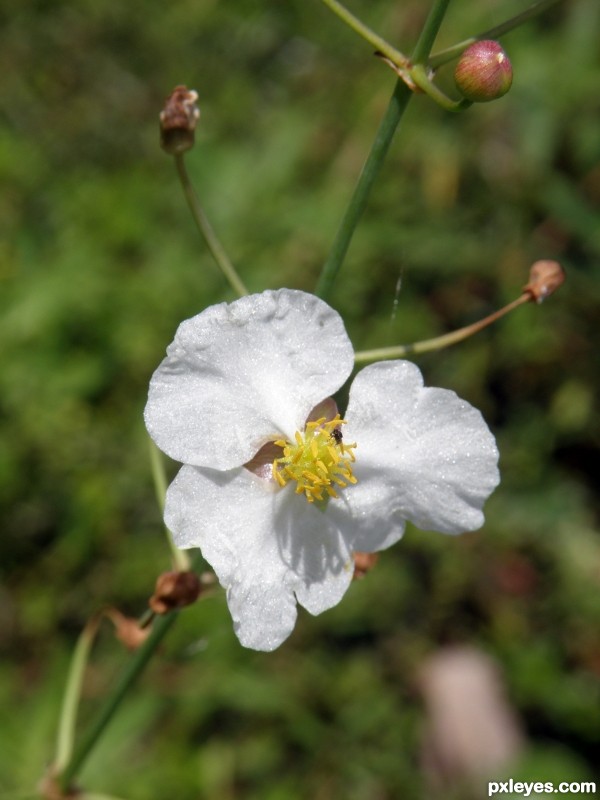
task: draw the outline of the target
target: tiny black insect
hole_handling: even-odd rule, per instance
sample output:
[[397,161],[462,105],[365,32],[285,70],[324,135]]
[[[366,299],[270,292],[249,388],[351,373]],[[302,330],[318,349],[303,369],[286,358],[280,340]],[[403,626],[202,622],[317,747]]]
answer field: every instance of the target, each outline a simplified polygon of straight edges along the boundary
[[331,438],[339,445],[342,443],[343,437],[341,429],[339,427],[335,428],[334,428],[331,434]]

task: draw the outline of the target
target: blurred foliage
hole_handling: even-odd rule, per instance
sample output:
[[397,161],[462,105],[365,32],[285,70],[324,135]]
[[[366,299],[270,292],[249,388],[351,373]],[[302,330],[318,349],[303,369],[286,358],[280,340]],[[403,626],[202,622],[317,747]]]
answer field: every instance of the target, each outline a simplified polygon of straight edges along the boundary
[[[303,612],[292,638],[273,655],[244,651],[236,641],[221,592],[185,612],[163,650],[113,723],[81,776],[84,786],[128,798],[287,800],[420,798],[426,794],[419,756],[423,712],[415,681],[424,658],[442,644],[467,641],[496,657],[532,745],[520,769],[525,780],[586,780],[592,775],[600,738],[600,541],[598,534],[597,324],[600,301],[599,3],[595,0],[564,0],[553,10],[502,39],[516,73],[512,91],[500,101],[452,117],[418,96],[409,110],[353,244],[332,301],[341,312],[357,349],[417,340],[469,323],[517,295],[535,258],[557,257],[569,273],[566,287],[542,307],[525,307],[472,341],[418,360],[430,383],[453,389],[481,409],[499,439],[503,482],[488,504],[484,530],[455,539],[411,530],[366,579],[352,586],[341,606],[314,620]],[[231,295],[197,238],[169,159],[158,149],[157,114],[172,86],[182,82],[199,90],[203,117],[188,165],[212,220],[251,289],[286,286],[311,290],[393,87],[393,74],[317,0],[78,1],[5,0],[0,7],[0,176],[0,342],[0,501],[2,513],[0,612],[0,791],[30,793],[53,754],[55,725],[70,651],[88,616],[108,604],[138,615],[168,559],[153,491],[141,415],[147,383],[179,321]],[[352,0],[351,8],[395,44],[410,51],[428,5],[418,0]],[[436,47],[440,48],[497,24],[524,6],[514,0],[453,3]],[[96,648],[85,686],[82,725],[93,716],[125,658],[107,632]],[[440,83],[452,93],[451,64],[440,71]]]

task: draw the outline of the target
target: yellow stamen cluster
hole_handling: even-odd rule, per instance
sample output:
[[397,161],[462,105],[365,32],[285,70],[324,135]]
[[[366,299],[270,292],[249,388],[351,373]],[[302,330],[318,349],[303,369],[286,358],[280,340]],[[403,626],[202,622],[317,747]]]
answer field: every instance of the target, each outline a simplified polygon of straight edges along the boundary
[[294,443],[280,439],[274,443],[283,448],[283,455],[273,461],[273,475],[282,488],[291,480],[297,481],[296,494],[304,493],[307,501],[311,503],[331,497],[338,497],[334,487],[344,487],[357,482],[352,472],[351,464],[355,461],[354,450],[356,443],[347,444],[343,441],[340,426],[346,422],[337,415],[334,419],[327,421],[325,417],[306,424],[304,433],[296,432]]

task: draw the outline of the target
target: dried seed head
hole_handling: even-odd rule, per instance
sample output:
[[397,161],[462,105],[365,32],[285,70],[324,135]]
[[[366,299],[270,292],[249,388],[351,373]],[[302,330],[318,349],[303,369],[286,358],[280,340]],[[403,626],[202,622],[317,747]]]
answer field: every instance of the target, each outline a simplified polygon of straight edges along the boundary
[[115,636],[130,650],[135,650],[139,648],[147,638],[150,632],[150,628],[142,628],[137,620],[132,618],[127,617],[116,609],[112,608],[105,612],[115,626]]
[[161,574],[157,579],[154,595],[149,599],[149,607],[157,614],[164,614],[191,604],[197,600],[201,590],[201,583],[196,573],[189,571],[180,572],[172,571]]
[[539,260],[533,264],[530,270],[529,283],[523,288],[523,292],[528,292],[533,300],[538,303],[542,302],[559,288],[564,282],[566,277],[563,269],[558,262],[551,260]]
[[490,40],[482,40],[474,43],[463,52],[457,64],[454,75],[457,88],[465,98],[473,102],[486,102],[497,99],[507,93],[512,83],[512,66],[506,54],[498,42]]
[[353,580],[357,580],[362,578],[374,567],[378,559],[377,553],[353,552],[354,564],[354,569]]
[[194,147],[194,133],[197,122],[200,116],[200,111],[196,104],[198,97],[197,91],[187,89],[187,87],[181,85],[176,87],[166,101],[164,109],[160,112],[161,147],[168,153],[172,155],[179,155]]

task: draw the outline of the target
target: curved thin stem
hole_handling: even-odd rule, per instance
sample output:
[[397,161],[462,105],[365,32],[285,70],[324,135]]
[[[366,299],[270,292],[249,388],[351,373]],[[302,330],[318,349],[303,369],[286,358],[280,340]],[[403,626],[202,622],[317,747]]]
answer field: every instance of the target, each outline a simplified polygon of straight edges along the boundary
[[452,100],[430,80],[427,71],[423,65],[418,64],[408,70],[408,73],[416,85],[435,102],[445,110],[455,113],[464,111],[472,105],[472,101],[462,98],[458,100]]
[[102,734],[126,695],[128,691],[147,664],[162,640],[177,618],[177,613],[174,612],[156,619],[151,635],[133,655],[125,670],[118,681],[111,695],[92,726],[82,738],[72,757],[60,774],[59,782],[63,792],[68,791],[71,783],[84,764]]
[[552,6],[557,4],[561,0],[538,0],[538,2],[533,4],[530,8],[514,16],[502,23],[477,35],[472,37],[434,54],[428,60],[428,65],[434,69],[450,61],[458,56],[469,46],[477,41],[496,38],[512,30],[527,21],[533,18]]
[[75,736],[75,731],[83,677],[89,658],[90,651],[98,630],[99,617],[94,617],[85,626],[79,637],[72,657],[60,716],[54,765],[56,770],[60,772],[67,764],[72,755]]
[[347,25],[364,39],[398,66],[408,65],[409,60],[403,53],[392,46],[385,40],[373,31],[360,20],[356,17],[337,0],[320,0]]
[[[155,618],[151,633],[138,650],[134,652],[97,718],[82,739],[67,763],[57,776],[57,781],[63,792],[67,792],[74,779],[84,765],[107,726],[129,691],[146,666],[177,618],[177,611]],[[192,559],[192,569],[199,570],[206,564],[199,550]]]
[[[149,438],[149,451],[152,475],[158,505],[162,513],[164,511],[165,499],[167,488],[167,482],[163,457],[161,452],[151,438]],[[173,566],[177,571],[186,571],[190,569],[190,562],[186,552],[179,549],[175,546],[171,533],[164,524],[165,533],[171,554]]]
[[179,154],[174,156],[177,172],[189,207],[195,222],[209,249],[217,265],[235,292],[240,296],[248,295],[248,291],[239,276],[210,223],[199,201],[188,174],[183,155]]
[[480,331],[521,305],[532,301],[532,293],[526,292],[510,303],[479,321],[447,334],[410,344],[355,352],[355,363],[362,363],[385,359],[400,358],[410,355],[414,355],[444,348],[459,342]]

